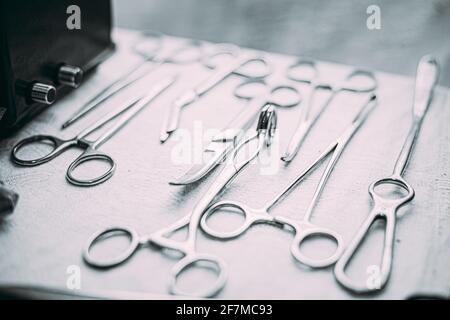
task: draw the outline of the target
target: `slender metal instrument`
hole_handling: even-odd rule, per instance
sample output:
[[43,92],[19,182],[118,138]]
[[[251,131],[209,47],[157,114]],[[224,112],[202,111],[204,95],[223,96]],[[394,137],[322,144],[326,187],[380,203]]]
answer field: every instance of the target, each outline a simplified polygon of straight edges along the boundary
[[[311,129],[317,121],[320,116],[331,103],[338,93],[344,91],[356,93],[365,93],[373,91],[377,88],[377,80],[372,72],[358,69],[353,70],[343,79],[336,82],[323,81],[320,75],[315,62],[301,59],[287,69],[287,77],[292,80],[303,83],[309,84],[309,91],[306,95],[298,126],[290,141],[285,154],[281,159],[286,162],[291,162],[298,152],[303,142]],[[314,97],[319,90],[327,90],[331,92],[325,102],[317,109],[319,110],[312,115],[312,110],[314,102]]]
[[[114,226],[98,231],[88,240],[83,252],[84,260],[88,265],[99,268],[110,268],[124,263],[141,247],[148,244],[152,244],[162,249],[169,249],[180,253],[184,256],[172,268],[169,291],[173,294],[191,296],[212,297],[219,293],[226,284],[227,276],[226,266],[222,259],[212,255],[199,253],[197,249],[197,232],[200,226],[200,220],[203,213],[211,204],[250,162],[257,157],[262,150],[269,145],[272,139],[276,125],[276,114],[273,107],[269,106],[261,111],[256,133],[251,134],[238,145],[234,151],[233,160],[225,166],[204,194],[189,213],[171,225],[158,231],[141,236],[133,229],[126,226]],[[208,263],[217,274],[217,278],[211,287],[202,292],[186,292],[179,288],[178,279],[185,270],[198,266],[201,262]],[[99,240],[105,240],[125,234],[131,239],[129,247],[120,255],[106,260],[97,258],[92,254],[92,250]],[[187,227],[187,236],[185,240],[179,241],[169,238],[173,233]],[[243,147],[250,145],[253,140],[257,142],[256,148],[251,152]]]
[[240,113],[218,134],[213,137],[203,153],[204,162],[198,164],[194,164],[189,170],[180,177],[169,182],[174,185],[185,185],[193,183],[204,177],[227,158],[233,149],[235,144],[241,140],[244,134],[257,119],[262,108],[269,104],[279,108],[290,108],[298,105],[301,101],[301,96],[297,88],[286,83],[277,82],[273,83],[267,81],[254,79],[245,81],[235,88],[234,95],[239,98],[249,102]]
[[[37,135],[26,138],[20,141],[13,147],[11,157],[12,161],[18,165],[28,167],[41,165],[57,157],[67,150],[74,147],[84,149],[84,152],[70,164],[67,170],[66,177],[69,183],[79,186],[95,186],[109,179],[113,175],[116,168],[116,163],[110,156],[97,150],[101,145],[112,137],[145,107],[175,82],[176,77],[170,76],[153,85],[148,93],[131,98],[124,106],[111,112],[83,130],[72,139],[66,140],[50,135]],[[109,165],[106,171],[99,176],[86,179],[78,178],[74,173],[77,168],[81,165],[91,161],[105,162]],[[48,154],[32,159],[21,158],[20,154],[26,146],[30,147],[38,143],[46,143],[53,148]],[[90,141],[86,139],[88,136],[116,118],[120,118],[113,125],[94,141]]]
[[132,50],[144,59],[124,75],[110,84],[89,101],[79,110],[75,113],[62,125],[62,129],[65,129],[86,115],[109,98],[156,70],[163,65],[168,63],[177,64],[183,64],[195,62],[201,60],[202,50],[202,43],[198,41],[189,41],[169,52],[166,52],[164,42],[164,35],[157,32],[142,32],[143,34],[139,42],[133,45]]
[[[237,237],[243,234],[253,225],[262,223],[280,226],[288,226],[295,231],[295,236],[290,246],[291,253],[296,260],[310,267],[317,268],[326,267],[336,262],[340,256],[344,248],[343,240],[340,234],[332,230],[315,225],[310,221],[315,207],[332,171],[350,140],[363,123],[368,115],[377,104],[376,98],[373,94],[352,122],[338,139],[329,145],[313,163],[304,170],[279,194],[275,197],[263,208],[251,208],[243,203],[228,201],[223,201],[216,203],[209,208],[202,217],[201,224],[202,229],[210,236],[220,239],[228,239]],[[269,212],[289,194],[305,177],[322,163],[328,155],[331,155],[328,163],[312,198],[305,215],[300,219],[288,218],[281,216],[273,216]],[[326,238],[331,240],[336,243],[336,248],[332,255],[325,258],[312,258],[302,252],[301,245],[310,240],[312,236]],[[245,217],[243,224],[234,230],[225,232],[213,229],[207,222],[209,218],[218,212],[237,212],[241,213]]]
[[[372,183],[369,187],[369,192],[374,204],[373,208],[369,215],[355,235],[334,268],[334,273],[337,280],[344,287],[354,292],[361,293],[373,292],[379,290],[384,287],[388,280],[391,270],[392,265],[397,211],[403,206],[410,202],[414,197],[414,190],[402,177],[405,171],[421,126],[423,119],[432,100],[433,93],[438,77],[439,70],[437,61],[434,57],[427,55],[420,60],[417,71],[414,95],[413,116],[413,121],[407,137],[394,167],[393,173],[389,177],[378,180]],[[368,234],[373,223],[380,219],[385,220],[385,233],[382,258],[378,279],[373,284],[359,283],[351,279],[345,272],[346,267],[360,246],[363,240]],[[398,192],[387,195],[377,192],[381,187],[394,186],[401,189],[404,192]]]
[[[221,44],[217,47],[223,49],[216,52],[205,58],[204,65],[214,70],[212,74],[200,83],[182,94],[176,98],[170,107],[165,121],[162,128],[160,139],[161,142],[165,142],[174,131],[178,128],[181,110],[185,107],[193,103],[208,93],[214,88],[220,84],[231,75],[236,75],[253,80],[258,79],[263,79],[272,73],[268,63],[263,57],[259,57],[252,54],[242,53],[239,47]],[[219,55],[231,55],[233,58],[232,62],[220,65],[216,65],[211,62]],[[252,71],[251,65],[262,65],[262,67]]]

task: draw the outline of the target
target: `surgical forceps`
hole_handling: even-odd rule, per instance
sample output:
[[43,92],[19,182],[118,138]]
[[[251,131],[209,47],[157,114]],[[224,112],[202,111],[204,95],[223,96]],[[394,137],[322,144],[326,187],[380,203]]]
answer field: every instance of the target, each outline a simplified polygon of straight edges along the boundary
[[[377,87],[377,80],[372,72],[363,70],[355,70],[348,74],[345,79],[339,81],[334,83],[330,82],[323,82],[319,75],[320,74],[314,61],[300,60],[287,69],[287,76],[290,80],[309,84],[310,89],[306,97],[298,126],[290,141],[285,154],[281,159],[286,162],[290,162],[296,155],[307,135],[325,109],[329,106],[334,98],[339,92],[344,91],[359,93],[364,93],[374,91]],[[311,116],[311,111],[314,101],[314,96],[318,90],[329,90],[330,93],[326,101],[321,105],[316,113]],[[302,71],[300,76],[299,73],[294,71]]]
[[[243,203],[231,201],[224,201],[218,202],[211,206],[203,215],[201,221],[201,227],[206,234],[219,239],[228,239],[238,237],[248,230],[253,224],[262,223],[284,226],[289,226],[294,230],[295,235],[290,248],[291,253],[296,260],[310,267],[317,268],[326,267],[334,263],[339,259],[344,247],[343,241],[341,235],[334,231],[329,229],[323,228],[314,224],[310,220],[314,209],[332,171],[349,141],[376,105],[376,96],[372,95],[368,101],[352,122],[335,142],[331,143],[323,153],[309,166],[296,177],[293,182],[263,208],[254,209],[249,207]],[[287,218],[280,216],[273,216],[269,212],[281,201],[311,172],[330,154],[332,155],[321,177],[305,215],[302,219]],[[215,230],[208,225],[207,219],[219,211],[226,209],[233,209],[243,214],[245,219],[242,225],[233,231],[224,232]],[[300,250],[301,244],[309,240],[313,236],[317,236],[333,240],[336,244],[336,249],[332,255],[323,259],[310,258]]]
[[[396,222],[396,215],[398,210],[413,199],[415,194],[414,190],[402,177],[406,168],[422,123],[423,119],[432,99],[434,88],[437,82],[439,70],[438,64],[434,57],[427,55],[420,60],[417,71],[414,95],[413,116],[413,121],[409,132],[396,162],[392,175],[374,182],[369,187],[369,193],[374,203],[373,208],[366,220],[363,223],[337,263],[334,270],[335,276],[338,282],[346,288],[357,293],[365,293],[379,290],[387,283],[390,273],[392,264]],[[385,219],[385,233],[381,265],[379,277],[376,285],[365,285],[357,283],[348,277],[344,270],[369,232],[370,228],[375,221],[380,219]],[[401,189],[403,193],[396,194],[395,198],[390,195],[381,194],[376,190],[384,186],[395,186]]]
[[[234,152],[233,162],[224,167],[217,178],[194,207],[191,212],[168,227],[144,236],[139,236],[136,231],[126,226],[106,228],[95,233],[88,241],[83,252],[83,256],[86,263],[91,266],[101,268],[108,268],[116,266],[126,261],[141,247],[147,244],[152,244],[162,249],[172,249],[184,255],[172,269],[169,291],[173,294],[189,296],[190,294],[177,287],[177,279],[187,268],[192,267],[199,262],[208,262],[215,266],[218,276],[214,284],[210,289],[197,295],[205,297],[211,297],[215,295],[225,286],[227,275],[225,263],[219,258],[211,255],[198,253],[196,248],[197,238],[197,233],[201,216],[208,207],[222,192],[225,188],[247,165],[258,156],[260,152],[270,144],[276,128],[276,113],[272,106],[268,106],[261,111],[256,133],[251,134],[237,146]],[[130,237],[131,243],[124,253],[114,258],[107,260],[99,260],[91,255],[91,250],[100,239],[110,238],[124,233]],[[187,226],[188,232],[186,240],[180,242],[169,238],[170,235]],[[257,147],[252,153],[242,148],[253,141],[257,141]],[[239,161],[238,156],[241,151],[244,155],[243,159]]]
[[204,151],[204,156],[205,162],[201,164],[195,164],[182,176],[169,183],[176,185],[185,185],[196,182],[205,176],[210,172],[227,157],[233,149],[234,141],[239,141],[248,128],[255,122],[259,113],[264,106],[269,103],[277,107],[286,108],[294,107],[299,104],[301,100],[301,96],[298,90],[294,87],[288,84],[279,82],[270,84],[262,80],[249,80],[243,82],[235,88],[234,95],[238,98],[249,101],[242,111],[217,135],[215,135]]
[[[178,127],[181,110],[185,107],[193,103],[209,92],[232,74],[253,80],[265,78],[271,74],[271,70],[266,60],[261,57],[255,57],[254,54],[242,53],[239,47],[231,45],[226,46],[222,45],[224,49],[206,58],[204,62],[205,66],[215,71],[212,74],[196,86],[185,92],[175,99],[168,112],[167,117],[162,127],[160,141],[165,142],[169,137]],[[221,55],[231,55],[234,59],[231,63],[223,64],[219,66],[213,63],[214,58]],[[251,71],[250,65],[260,64],[264,67],[261,70]]]
[[[134,97],[121,108],[112,112],[100,119],[71,139],[65,140],[49,135],[37,135],[26,138],[17,143],[12,150],[12,161],[18,165],[28,167],[41,165],[55,158],[70,148],[75,147],[84,149],[84,152],[70,164],[67,170],[66,177],[71,184],[79,186],[93,186],[101,183],[109,179],[113,174],[116,168],[116,163],[110,156],[97,150],[99,147],[108,140],[124,126],[148,104],[174,83],[177,77],[167,77],[156,84],[152,86],[148,94],[139,97]],[[82,179],[78,178],[74,175],[74,171],[81,165],[91,161],[102,161],[108,163],[109,167],[106,172],[97,177],[88,179]],[[27,145],[31,145],[38,142],[49,142],[52,146],[52,151],[42,157],[33,159],[24,159],[19,157],[20,150]],[[115,124],[94,141],[85,140],[87,136],[96,131],[119,116],[122,116]],[[128,109],[129,112],[125,113]]]
[[69,118],[62,126],[63,130],[84,116],[106,100],[150,73],[155,71],[164,64],[183,64],[192,63],[200,60],[202,53],[202,44],[197,41],[190,41],[179,47],[169,52],[165,52],[164,38],[165,36],[159,33],[147,31],[143,33],[143,40],[133,45],[132,50],[139,55],[143,57],[143,61],[129,71],[126,75],[122,76],[117,80],[110,84],[88,102],[78,111]]

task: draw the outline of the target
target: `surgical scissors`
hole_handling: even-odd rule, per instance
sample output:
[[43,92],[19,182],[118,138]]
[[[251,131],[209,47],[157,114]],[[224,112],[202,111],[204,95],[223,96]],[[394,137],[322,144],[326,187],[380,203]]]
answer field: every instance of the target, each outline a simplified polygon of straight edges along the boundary
[[[124,107],[115,110],[85,129],[73,138],[68,140],[64,140],[54,136],[48,135],[37,135],[26,138],[17,143],[12,150],[12,158],[13,162],[19,165],[28,167],[41,165],[55,158],[67,150],[73,147],[83,148],[85,151],[70,164],[67,170],[66,177],[71,184],[79,186],[93,186],[101,183],[109,179],[113,174],[116,168],[116,163],[110,156],[97,150],[99,147],[116,133],[144,108],[148,104],[175,82],[176,78],[172,76],[165,78],[156,84],[152,86],[148,94],[142,96],[134,97],[125,103]],[[102,161],[108,163],[109,167],[106,172],[97,177],[88,179],[82,179],[78,178],[74,175],[74,171],[81,165],[91,161]],[[31,159],[24,159],[19,157],[19,152],[24,147],[38,142],[50,142],[52,148],[51,152],[39,158]],[[114,125],[94,141],[89,141],[85,138],[119,116],[122,116]],[[128,109],[129,112],[125,113]]]
[[[178,127],[181,110],[185,107],[193,103],[209,92],[227,78],[231,75],[236,75],[250,79],[263,79],[272,73],[267,61],[263,58],[247,53],[242,53],[239,47],[231,45],[222,45],[223,50],[213,54],[204,60],[204,64],[209,68],[214,70],[214,73],[194,87],[185,92],[175,99],[168,112],[166,120],[163,124],[160,139],[161,142],[165,142],[169,137]],[[221,55],[231,55],[234,61],[219,66],[214,64],[214,59]],[[259,64],[263,66],[255,71],[251,71],[251,65]]]
[[191,40],[169,52],[165,49],[164,38],[165,36],[159,33],[151,31],[146,31],[142,32],[143,36],[139,42],[133,45],[132,50],[144,59],[124,75],[111,83],[105,88],[90,100],[78,111],[69,118],[62,126],[63,129],[68,127],[84,116],[109,98],[152,72],[156,71],[160,67],[165,64],[185,64],[200,61],[203,52],[202,47],[202,42]]
[[[310,267],[317,268],[326,267],[336,262],[343,250],[344,246],[341,235],[332,230],[315,225],[310,221],[314,209],[332,171],[349,141],[376,105],[376,96],[372,95],[368,101],[352,122],[338,139],[329,145],[325,151],[309,166],[296,177],[293,182],[263,208],[254,209],[249,207],[243,203],[231,201],[224,201],[218,202],[211,206],[203,215],[201,221],[201,227],[206,234],[219,239],[228,239],[238,237],[248,230],[253,224],[260,223],[264,223],[285,226],[290,226],[294,231],[295,235],[290,248],[291,253],[296,260]],[[315,190],[314,194],[305,214],[302,219],[296,219],[279,216],[273,216],[269,212],[281,201],[311,172],[331,153],[331,157],[321,177],[320,181]],[[208,219],[213,215],[221,210],[229,212],[228,208],[243,214],[245,219],[242,225],[233,231],[224,232],[215,230],[208,225]],[[336,249],[332,255],[328,257],[319,259],[309,257],[301,251],[301,245],[313,237],[311,236],[316,236],[330,239],[336,243]]]
[[[111,227],[97,232],[88,240],[83,252],[84,261],[91,266],[101,268],[108,268],[116,266],[126,261],[143,245],[152,244],[162,249],[171,249],[183,254],[183,258],[176,263],[172,270],[169,291],[173,294],[189,296],[193,294],[186,292],[177,287],[177,279],[187,268],[192,267],[199,262],[208,262],[214,266],[218,275],[214,285],[208,290],[197,295],[205,297],[211,297],[215,295],[224,287],[227,278],[226,265],[220,258],[210,255],[198,253],[196,248],[197,238],[197,233],[201,216],[208,207],[222,192],[229,183],[253,160],[258,156],[260,152],[270,144],[275,131],[277,118],[274,108],[268,105],[261,112],[256,132],[251,134],[237,146],[234,152],[233,162],[224,167],[217,178],[193,208],[191,212],[168,227],[144,236],[139,236],[136,231],[128,227]],[[100,239],[110,238],[124,233],[129,236],[131,240],[129,247],[120,255],[114,258],[106,260],[99,260],[92,256],[91,250]],[[185,227],[189,230],[186,239],[180,242],[169,238],[170,235]],[[257,145],[256,149],[249,153],[243,147],[256,139]],[[239,161],[238,156],[242,152],[245,156]]]
[[[382,289],[387,282],[389,277],[392,265],[394,241],[395,239],[396,215],[398,210],[413,199],[415,194],[414,190],[402,177],[406,168],[422,123],[423,119],[432,99],[434,88],[437,82],[439,70],[438,64],[434,57],[427,55],[420,60],[417,71],[414,95],[413,116],[413,121],[409,132],[396,162],[392,175],[374,182],[369,187],[369,193],[374,203],[373,208],[369,215],[363,223],[337,263],[334,270],[335,276],[338,282],[346,288],[357,293],[364,293],[371,292]],[[368,234],[373,223],[380,219],[385,220],[385,233],[382,258],[378,279],[374,284],[366,285],[358,283],[349,278],[345,272],[345,269],[364,239]],[[381,187],[395,186],[403,191],[389,194],[379,193]]]
[[289,108],[298,105],[301,101],[301,95],[297,88],[288,84],[279,82],[272,83],[262,80],[246,80],[235,88],[234,95],[238,98],[243,99],[249,102],[244,108],[219,134],[214,137],[205,149],[203,154],[205,159],[204,163],[198,164],[194,164],[184,175],[169,183],[176,185],[185,185],[196,182],[205,176],[210,172],[227,157],[233,149],[234,141],[239,141],[248,128],[256,121],[258,114],[265,105],[269,103],[274,106],[284,108]]
[[[304,108],[301,112],[301,116],[298,126],[289,143],[285,154],[281,159],[286,162],[291,162],[298,152],[305,138],[320,116],[331,103],[337,94],[342,91],[358,93],[365,93],[373,91],[377,88],[377,81],[373,73],[369,71],[361,70],[357,69],[348,74],[344,79],[337,82],[323,82],[319,75],[319,72],[315,62],[307,60],[299,60],[287,69],[287,76],[290,80],[309,84],[309,91],[304,102]],[[313,106],[315,93],[319,90],[329,90],[330,94],[326,100],[319,108],[317,112],[311,115],[311,110]]]

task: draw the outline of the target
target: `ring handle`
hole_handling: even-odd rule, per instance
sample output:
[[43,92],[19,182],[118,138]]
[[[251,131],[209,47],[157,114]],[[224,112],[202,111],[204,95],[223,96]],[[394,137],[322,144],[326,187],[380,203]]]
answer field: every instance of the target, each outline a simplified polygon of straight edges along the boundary
[[[270,65],[266,59],[262,57],[255,57],[247,60],[243,62],[239,68],[233,72],[234,74],[251,79],[263,79],[270,75],[272,72]],[[262,66],[261,70],[259,71],[253,72],[250,70],[248,71],[244,70],[253,64],[261,64]]]
[[[100,268],[110,268],[119,265],[123,263],[131,257],[137,249],[140,244],[139,237],[136,231],[128,227],[114,226],[100,230],[92,235],[88,240],[84,248],[83,253],[83,258],[85,262],[89,265],[93,267]],[[91,254],[91,250],[100,239],[104,237],[112,238],[120,234],[118,233],[123,233],[129,236],[130,240],[131,240],[129,245],[124,252],[117,256],[113,258],[107,260],[103,260],[95,259]]]
[[[311,60],[305,60],[301,59],[296,62],[287,68],[286,73],[286,77],[290,80],[297,82],[299,82],[309,84],[313,82],[318,76],[318,70],[315,61]],[[294,71],[298,68],[308,68],[310,72],[303,72],[307,75],[303,77],[298,77]]]
[[[396,215],[395,210],[391,209],[382,210],[378,207],[374,207],[373,209],[353,238],[339,260],[335,265],[334,272],[336,279],[341,285],[347,289],[356,293],[364,293],[373,292],[382,289],[389,278],[392,262],[394,241],[395,235]],[[366,282],[365,284],[359,283],[353,280],[345,273],[345,269],[368,234],[371,226],[373,225],[375,221],[383,218],[386,220],[386,225],[385,234],[382,257],[381,267],[378,267],[379,271],[378,276],[375,283]]]
[[[344,243],[341,235],[331,230],[323,228],[312,226],[299,232],[297,232],[291,246],[291,252],[294,257],[300,262],[304,264],[313,268],[322,268],[327,267],[335,263],[341,257],[344,247]],[[325,258],[311,258],[304,254],[300,248],[301,245],[309,240],[312,236],[325,238],[330,239],[336,244],[336,248],[334,252],[329,256]]]
[[[370,92],[376,90],[378,86],[378,82],[373,72],[367,70],[357,69],[350,73],[345,79],[341,89],[347,91],[361,93]],[[362,84],[356,79],[360,79],[364,78],[366,83],[363,82]]]
[[[213,205],[206,210],[201,218],[200,225],[203,231],[208,235],[221,240],[236,238],[246,232],[249,228],[255,221],[251,216],[249,212],[250,209],[242,203],[234,202],[229,202],[221,201]],[[216,230],[209,225],[207,221],[211,217],[215,214],[220,210],[226,208],[239,210],[237,211],[244,215],[244,222],[235,229],[230,231],[220,231]]]
[[[25,166],[29,167],[33,166],[37,166],[47,162],[53,159],[63,152],[66,149],[71,146],[76,144],[76,140],[63,140],[51,135],[36,135],[24,139],[18,142],[12,149],[11,158],[13,162],[21,166]],[[43,141],[51,142],[52,146],[52,150],[44,156],[38,158],[30,159],[23,159],[18,156],[18,153],[25,147],[37,142],[45,142]]]
[[[363,293],[372,292],[380,289],[387,283],[391,269],[395,234],[396,220],[396,213],[399,208],[414,198],[414,189],[404,180],[400,176],[393,175],[390,177],[378,180],[372,183],[369,188],[369,193],[374,202],[374,206],[371,212],[359,229],[336,265],[334,271],[337,281],[347,289],[357,293]],[[375,283],[369,283],[361,284],[353,280],[345,273],[345,269],[368,234],[372,225],[378,219],[385,219],[386,223],[381,267],[378,267],[378,276]],[[376,188],[386,184],[392,184],[403,188],[407,193],[406,195],[393,199],[385,197],[377,192]]]
[[[375,206],[382,204],[386,207],[398,208],[410,201],[414,198],[415,192],[413,188],[402,178],[398,176],[393,175],[393,176],[386,178],[381,179],[374,182],[369,186],[369,193],[373,200],[374,200]],[[407,193],[404,195],[400,195],[400,197],[392,198],[388,198],[377,192],[377,188],[384,185],[394,185],[403,189]]]
[[207,68],[211,69],[215,69],[219,66],[218,65],[214,63],[214,59],[220,56],[230,56],[236,58],[238,57],[241,52],[239,46],[233,44],[225,43],[220,43],[212,46],[212,53],[205,55],[201,60],[203,65]]
[[[77,186],[86,187],[94,186],[102,183],[111,178],[114,173],[116,168],[116,164],[113,159],[109,156],[94,149],[89,148],[75,160],[71,164],[68,169],[66,174],[66,178],[68,181],[70,183]],[[88,179],[81,179],[75,177],[74,172],[79,166],[85,163],[92,161],[104,161],[108,163],[109,167],[106,172],[97,177],[92,178]]]
[[189,40],[189,41],[174,51],[173,51],[171,55],[165,59],[165,62],[170,63],[181,65],[187,64],[199,61],[202,59],[203,53],[203,42],[196,40]]
[[[227,277],[226,264],[220,259],[211,255],[191,253],[182,258],[173,268],[171,274],[171,279],[169,288],[169,292],[174,295],[189,296],[195,296],[199,297],[210,298],[216,296],[224,287],[227,281]],[[205,291],[200,293],[195,294],[188,292],[182,290],[177,287],[177,280],[181,275],[184,271],[200,262],[207,262],[214,266],[217,273],[217,278],[214,283],[212,287]]]
[[[260,95],[262,95],[268,92],[267,86],[266,82],[262,79],[247,79],[249,80],[245,80],[235,87],[233,95],[239,99],[250,100]],[[257,86],[258,88],[258,92],[254,93],[250,92],[253,90],[249,89],[253,86]]]
[[[298,89],[292,86],[282,84],[275,87],[271,90],[271,95],[270,102],[278,107],[287,108],[295,107],[296,106],[302,101],[302,97],[301,94]],[[276,95],[281,93],[282,92],[288,92],[288,96],[290,92],[290,97],[284,100],[282,97],[278,98],[277,99]]]
[[139,55],[143,57],[147,60],[152,60],[158,53],[161,49],[163,45],[164,34],[157,31],[151,30],[143,30],[138,33],[140,34],[139,39],[134,42],[131,47],[134,52]]
[[[275,217],[275,221],[286,225],[290,225],[295,231],[295,235],[290,248],[291,253],[296,260],[312,268],[322,268],[327,267],[335,263],[341,257],[344,247],[344,242],[342,236],[336,232],[332,230],[316,226],[308,222],[300,222],[282,217]],[[336,244],[336,248],[332,255],[325,258],[311,258],[304,254],[300,248],[302,244],[311,239],[312,236],[316,236],[324,238],[331,239]]]

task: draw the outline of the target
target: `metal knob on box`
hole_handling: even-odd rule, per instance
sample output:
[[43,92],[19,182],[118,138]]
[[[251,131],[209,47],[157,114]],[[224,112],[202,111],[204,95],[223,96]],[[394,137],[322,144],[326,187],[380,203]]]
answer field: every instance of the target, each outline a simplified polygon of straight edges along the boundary
[[79,87],[82,81],[83,77],[83,70],[80,68],[75,66],[64,64],[59,67],[57,75],[57,80],[60,84],[69,86],[73,88],[75,88]]
[[53,103],[55,101],[56,97],[56,89],[54,86],[41,83],[37,82],[36,82],[31,85],[30,92],[30,97],[32,101],[49,105]]
[[[7,136],[43,111],[54,102],[72,93],[74,88],[81,86],[84,76],[94,71],[97,66],[108,58],[114,51],[115,47],[111,37],[112,23],[111,0],[48,0],[37,3],[34,1],[16,0],[14,1],[0,1],[0,19],[2,27],[0,29],[0,56],[9,58],[0,60],[0,137]],[[82,9],[82,29],[70,29],[65,22],[71,17],[66,10],[71,6],[77,6]]]

